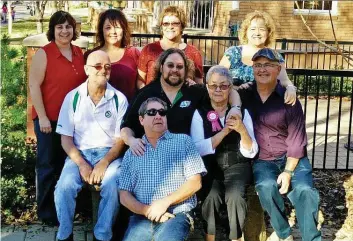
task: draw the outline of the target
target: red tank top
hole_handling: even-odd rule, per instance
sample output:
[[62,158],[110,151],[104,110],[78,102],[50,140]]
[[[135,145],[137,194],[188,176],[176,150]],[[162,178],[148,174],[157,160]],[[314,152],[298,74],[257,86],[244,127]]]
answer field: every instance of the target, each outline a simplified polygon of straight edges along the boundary
[[[84,71],[84,60],[82,50],[77,46],[71,45],[72,53],[72,63],[64,56],[61,53],[54,40],[42,48],[45,51],[47,59],[47,65],[44,80],[41,86],[42,97],[44,106],[48,119],[52,121],[57,121],[62,103],[67,93],[78,86],[86,80],[86,75]],[[33,105],[32,110],[32,118],[35,119],[37,115]]]

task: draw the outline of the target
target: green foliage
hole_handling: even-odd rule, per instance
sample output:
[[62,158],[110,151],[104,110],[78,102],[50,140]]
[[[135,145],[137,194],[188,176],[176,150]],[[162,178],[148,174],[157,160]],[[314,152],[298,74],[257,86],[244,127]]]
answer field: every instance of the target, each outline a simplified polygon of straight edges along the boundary
[[[27,213],[33,210],[34,201],[35,159],[35,144],[26,144],[26,109],[27,105],[26,70],[26,49],[22,47],[10,47],[8,37],[4,35],[1,41],[1,93],[0,102],[2,111],[1,122],[1,194],[2,198],[1,213],[1,218],[3,222],[12,222],[21,217],[23,213]],[[31,215],[26,216],[31,217]]]

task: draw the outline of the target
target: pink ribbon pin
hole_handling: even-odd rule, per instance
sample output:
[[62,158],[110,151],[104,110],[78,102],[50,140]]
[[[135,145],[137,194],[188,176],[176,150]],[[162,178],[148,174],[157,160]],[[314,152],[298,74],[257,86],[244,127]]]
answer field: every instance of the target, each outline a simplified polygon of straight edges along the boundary
[[218,112],[213,111],[209,111],[207,115],[207,119],[211,122],[212,126],[212,131],[214,132],[222,130],[222,129],[218,121],[219,117],[217,113]]

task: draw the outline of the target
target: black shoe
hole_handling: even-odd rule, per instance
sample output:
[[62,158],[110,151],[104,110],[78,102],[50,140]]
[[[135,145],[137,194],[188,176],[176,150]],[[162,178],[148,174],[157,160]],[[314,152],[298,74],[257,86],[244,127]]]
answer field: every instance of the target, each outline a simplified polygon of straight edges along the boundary
[[58,241],[73,241],[73,234],[71,234],[68,238],[61,240],[63,239],[58,239]]
[[344,146],[345,148],[351,150],[349,151],[353,151],[353,141],[349,142],[351,143],[346,143]]
[[52,227],[58,226],[59,224],[58,220],[56,219],[42,219],[42,224],[45,225]]

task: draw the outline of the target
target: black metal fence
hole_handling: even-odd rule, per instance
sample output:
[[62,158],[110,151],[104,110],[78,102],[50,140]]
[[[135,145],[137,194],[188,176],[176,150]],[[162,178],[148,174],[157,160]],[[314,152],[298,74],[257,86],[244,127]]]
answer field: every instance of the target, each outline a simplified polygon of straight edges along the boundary
[[[353,69],[353,60],[345,59],[339,54],[329,48],[319,44],[316,40],[312,40],[276,39],[274,47],[276,49],[286,58],[286,67],[291,68],[339,70],[342,69]],[[204,65],[214,65],[220,62],[226,49],[232,46],[239,44],[238,37],[218,36],[199,36],[184,34],[183,37],[184,42],[186,42],[195,46],[200,50],[204,58]],[[142,47],[149,43],[159,40],[162,35],[154,34],[132,34],[132,44],[137,47]],[[353,41],[339,41],[337,44],[333,41],[325,41],[326,44],[335,48],[339,47],[344,55],[349,56],[353,59]],[[82,32],[81,35],[92,37],[96,33],[90,32]]]
[[[344,144],[353,141],[352,125],[353,95],[352,87],[353,83],[353,70],[337,70],[337,65],[343,66],[344,62],[338,62],[338,56],[327,49],[322,52],[322,47],[315,48],[315,41],[292,40],[277,39],[276,44],[276,48],[283,48],[283,52],[286,58],[287,72],[290,78],[298,88],[297,92],[303,107],[306,123],[308,138],[308,154],[314,168],[317,169],[332,169],[353,170],[353,151],[344,148]],[[204,71],[206,73],[210,66],[218,63],[227,47],[238,44],[236,37],[202,36],[195,36],[183,35],[184,41],[192,44],[198,47],[203,53],[205,61]],[[151,42],[158,40],[161,36],[153,34],[133,34],[133,45],[141,47]],[[353,42],[339,42],[341,48],[347,50],[353,56]],[[302,53],[295,55],[296,48],[303,52],[307,62],[304,68],[294,68],[302,65],[290,62],[304,62],[301,56]],[[331,62],[320,66],[317,65],[317,59],[326,62]],[[327,70],[319,69],[324,67],[332,70]],[[342,67],[348,69],[348,64]],[[310,69],[311,66],[317,69]],[[333,44],[331,41],[326,43]]]

